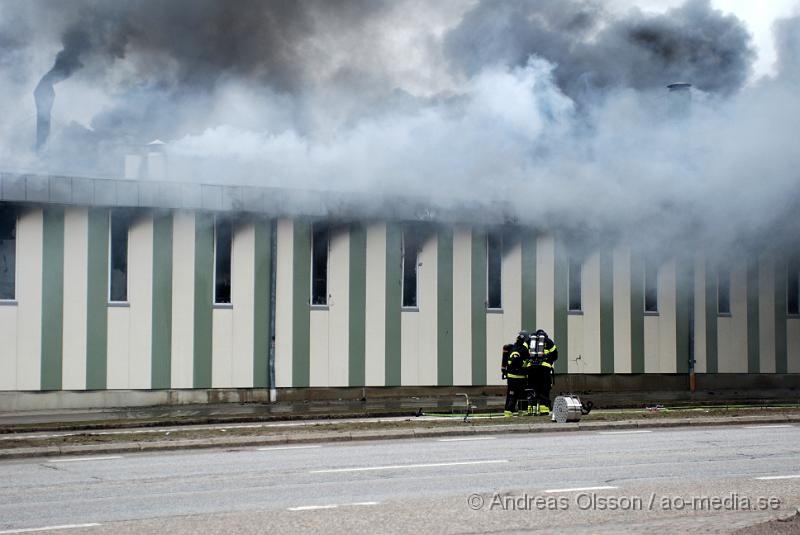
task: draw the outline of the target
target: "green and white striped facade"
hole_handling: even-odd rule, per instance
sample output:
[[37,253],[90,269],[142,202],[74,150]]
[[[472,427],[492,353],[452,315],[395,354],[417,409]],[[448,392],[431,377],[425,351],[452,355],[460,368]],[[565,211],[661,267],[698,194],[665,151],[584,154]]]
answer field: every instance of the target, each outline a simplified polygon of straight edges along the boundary
[[[692,304],[697,373],[800,374],[800,319],[786,313],[786,258],[767,253],[752,264],[731,265],[731,315],[718,315],[716,269],[698,255],[692,265],[667,258],[658,269],[658,314],[645,313],[643,294],[644,263],[637,251],[623,245],[587,253],[582,264],[582,313],[568,311],[567,243],[559,236],[524,227],[429,221],[421,223],[426,233],[419,255],[417,308],[401,307],[402,218],[286,215],[278,211],[147,206],[140,195],[128,236],[128,302],[108,303],[109,213],[122,203],[76,202],[3,198],[0,209],[16,211],[16,299],[0,303],[0,389],[7,392],[202,389],[279,389],[318,387],[404,387],[501,385],[499,351],[521,329],[543,328],[552,334],[560,350],[556,373],[585,374],[687,374]],[[222,214],[233,219],[231,304],[213,305],[214,219]],[[311,306],[311,229],[314,222],[330,222],[327,306]],[[502,233],[502,310],[487,309],[487,232]],[[274,385],[269,373],[271,354],[274,358]]]

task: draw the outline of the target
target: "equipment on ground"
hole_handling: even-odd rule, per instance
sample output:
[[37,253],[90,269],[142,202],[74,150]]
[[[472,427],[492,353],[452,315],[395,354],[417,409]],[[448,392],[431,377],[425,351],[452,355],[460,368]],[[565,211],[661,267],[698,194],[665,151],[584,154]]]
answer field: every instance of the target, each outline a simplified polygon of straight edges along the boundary
[[573,394],[556,397],[553,405],[552,420],[558,423],[576,422],[580,421],[582,415],[586,415],[590,413],[594,404],[590,401],[585,404],[583,404],[578,396]]

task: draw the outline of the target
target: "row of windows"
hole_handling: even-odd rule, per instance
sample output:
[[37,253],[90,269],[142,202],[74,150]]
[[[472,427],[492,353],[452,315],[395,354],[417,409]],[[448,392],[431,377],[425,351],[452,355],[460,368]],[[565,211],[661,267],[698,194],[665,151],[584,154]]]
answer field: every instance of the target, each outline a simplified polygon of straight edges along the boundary
[[[419,255],[425,234],[416,227],[410,225],[403,230],[401,241],[401,274],[402,294],[401,300],[402,308],[418,308],[418,281]],[[313,226],[312,235],[311,304],[323,306],[328,302],[327,282],[329,243],[329,227],[323,224]],[[487,286],[486,305],[488,309],[502,309],[501,296],[502,237],[491,233],[487,238]]]
[[[128,298],[128,238],[133,214],[126,210],[116,210],[111,213],[109,223],[109,302],[126,302]],[[233,226],[230,220],[219,218],[214,223],[214,304],[231,304],[231,269]],[[3,209],[0,213],[0,300],[14,300],[16,281],[16,215],[13,210]],[[415,309],[418,305],[418,277],[419,255],[424,235],[414,226],[404,228],[402,239],[402,307]],[[312,305],[326,305],[328,301],[328,257],[330,242],[330,233],[328,225],[314,225],[312,233],[311,300]],[[502,267],[503,244],[501,235],[489,233],[486,242],[487,264],[487,282],[486,309],[501,309]],[[787,299],[787,314],[800,316],[800,257],[794,257],[788,262]],[[570,311],[582,311],[581,292],[582,261],[572,258],[568,262],[568,306]],[[658,312],[658,265],[649,261],[645,263],[644,284],[644,312]],[[726,270],[719,270],[717,280],[717,309],[719,314],[726,315],[731,313],[730,288],[730,273]]]
[[[578,312],[582,310],[581,278],[582,276],[582,260],[575,258],[570,258],[568,264],[568,311]],[[658,264],[649,260],[645,262],[644,285],[644,311],[647,313],[658,313]]]
[[[648,260],[645,264],[644,283],[644,313],[658,313],[658,265]],[[800,315],[800,259],[791,259],[788,265],[787,298],[787,315]],[[582,311],[581,296],[581,261],[570,259],[569,264],[568,301],[569,311]],[[730,315],[731,311],[730,290],[730,272],[721,268],[717,274],[717,310],[719,315]]]
[[[116,210],[111,213],[109,223],[109,303],[123,303],[128,301],[128,243],[130,227],[133,220],[133,214],[126,210]],[[231,303],[231,267],[233,227],[230,220],[220,218],[215,220],[214,229],[214,269],[213,273],[214,303],[223,305]]]

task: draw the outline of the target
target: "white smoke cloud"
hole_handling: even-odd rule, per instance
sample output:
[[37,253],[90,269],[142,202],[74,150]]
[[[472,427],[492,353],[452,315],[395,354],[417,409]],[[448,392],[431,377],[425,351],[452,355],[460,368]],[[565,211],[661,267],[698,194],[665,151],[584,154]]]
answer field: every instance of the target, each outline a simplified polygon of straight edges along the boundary
[[[371,9],[366,17],[359,16],[358,1],[331,20],[324,1],[283,15],[303,30],[263,63],[257,53],[248,54],[244,65],[226,65],[236,54],[219,52],[212,63],[174,43],[163,49],[128,45],[120,56],[91,63],[56,85],[53,138],[41,158],[32,154],[33,125],[24,118],[33,113],[32,87],[50,66],[59,42],[57,33],[43,33],[26,44],[23,31],[0,43],[10,55],[0,56],[0,68],[15,75],[0,79],[6,97],[0,110],[20,116],[0,124],[0,154],[5,170],[121,176],[123,154],[157,137],[168,141],[170,179],[359,192],[378,196],[409,195],[450,206],[457,201],[506,201],[506,219],[616,238],[636,239],[643,246],[734,249],[765,241],[775,244],[795,240],[800,154],[793,146],[800,115],[800,98],[797,91],[800,21],[789,18],[778,25],[776,76],[742,86],[752,60],[747,34],[736,19],[718,14],[700,0],[652,19],[638,11],[623,21],[605,20],[596,3],[570,0],[568,14],[562,2],[546,2],[536,31],[502,12],[485,33],[468,5],[408,0]],[[650,64],[646,77],[630,82],[655,42],[668,74],[703,71],[708,93],[694,90],[691,113],[677,113],[661,80],[662,72]],[[540,40],[568,32],[588,55],[558,54]],[[457,44],[491,41],[505,30],[507,20],[517,31],[493,42],[504,53],[492,55],[488,45],[479,59]],[[174,22],[180,11],[171,4],[162,11],[139,13],[141,19],[155,25],[161,15]],[[714,53],[707,56],[679,40],[685,30],[696,43],[711,43]],[[593,51],[585,28],[604,33],[605,48]],[[705,66],[724,56],[714,67],[725,77],[721,91]],[[469,72],[452,67],[453,50],[470,65]],[[139,3],[131,2],[104,8],[115,14]],[[583,78],[609,81],[576,89]],[[528,13],[534,4],[506,3]],[[482,221],[481,213],[466,213],[465,221]],[[197,38],[185,27],[178,33],[191,42]],[[583,67],[594,69],[594,76],[581,78]],[[491,4],[477,2],[474,9],[491,10]],[[51,56],[49,62],[38,61],[43,49]],[[627,54],[600,53],[621,47]],[[718,39],[713,29],[729,29]]]

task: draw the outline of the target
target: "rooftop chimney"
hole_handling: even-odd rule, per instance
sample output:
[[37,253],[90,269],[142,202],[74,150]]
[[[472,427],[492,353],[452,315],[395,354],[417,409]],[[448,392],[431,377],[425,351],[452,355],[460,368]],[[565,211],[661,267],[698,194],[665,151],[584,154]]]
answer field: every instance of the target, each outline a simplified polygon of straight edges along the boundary
[[158,139],[156,139],[143,146],[138,146],[134,148],[132,152],[125,155],[124,166],[124,175],[126,179],[157,180],[162,180],[166,179],[167,173],[167,160],[165,151],[166,143]]

